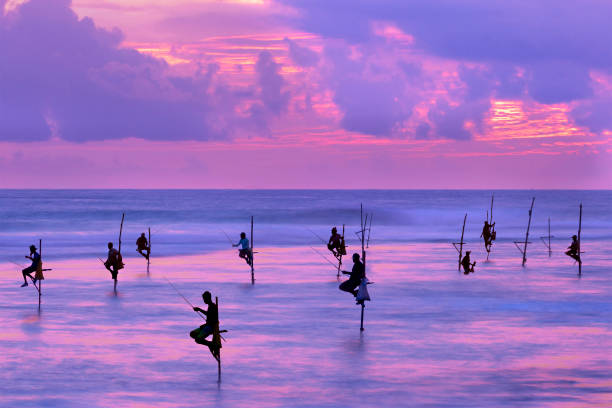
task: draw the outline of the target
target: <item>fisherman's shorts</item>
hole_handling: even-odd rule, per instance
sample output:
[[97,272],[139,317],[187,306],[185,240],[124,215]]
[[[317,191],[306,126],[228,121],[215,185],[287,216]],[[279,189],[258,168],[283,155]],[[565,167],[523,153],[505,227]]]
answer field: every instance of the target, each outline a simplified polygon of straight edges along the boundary
[[207,325],[203,325],[198,328],[190,332],[190,336],[196,340],[196,341],[200,340],[204,340],[207,337],[213,333],[213,329],[211,326]]
[[22,272],[23,275],[29,274],[36,271],[37,268],[33,266],[30,266],[30,267],[23,269]]

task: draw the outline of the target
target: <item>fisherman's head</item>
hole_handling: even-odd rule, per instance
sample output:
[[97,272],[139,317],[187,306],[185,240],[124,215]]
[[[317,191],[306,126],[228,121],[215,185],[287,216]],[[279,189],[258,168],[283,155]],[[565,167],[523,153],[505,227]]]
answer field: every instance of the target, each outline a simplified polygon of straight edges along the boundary
[[30,245],[29,250],[30,248],[30,253],[34,253],[36,250],[36,249],[35,245]]
[[211,298],[211,293],[209,291],[205,291],[202,295],[203,301],[207,304],[211,303],[212,297]]
[[242,238],[240,239],[245,239],[246,237],[246,236],[245,232],[241,232],[240,237]]
[[145,237],[145,233],[143,233],[145,232],[141,233],[141,237]]
[[488,220],[485,220],[484,223],[485,225],[489,225],[488,222]]
[[107,247],[108,245],[108,249],[112,249],[113,248],[113,244],[112,242],[108,242]]
[[335,227],[333,227],[331,231],[333,233],[331,234],[336,234],[337,232],[337,228]]
[[575,235],[573,235],[572,238],[573,240],[577,240],[577,236]]
[[360,255],[358,253],[354,253],[352,257],[353,261],[354,262],[358,262],[360,259]]

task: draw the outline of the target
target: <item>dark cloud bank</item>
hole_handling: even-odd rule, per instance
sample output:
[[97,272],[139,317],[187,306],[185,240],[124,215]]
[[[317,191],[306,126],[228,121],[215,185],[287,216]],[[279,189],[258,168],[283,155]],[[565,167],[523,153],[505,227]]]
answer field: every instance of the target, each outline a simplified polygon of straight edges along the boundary
[[[91,18],[80,19],[71,9],[70,0],[32,0],[4,16],[0,15],[0,141],[32,141],[48,139],[56,132],[62,139],[73,141],[116,139],[134,137],[156,140],[202,140],[226,138],[239,126],[265,130],[267,118],[282,111],[287,102],[287,96],[283,91],[283,80],[269,54],[262,54],[258,63],[258,81],[251,88],[236,90],[224,85],[216,76],[217,68],[214,64],[201,68],[197,75],[190,77],[172,75],[166,63],[162,60],[147,56],[132,49],[119,47],[123,37],[119,30],[110,31],[96,27]],[[234,107],[243,100],[251,101],[258,106],[256,117],[236,116]],[[0,11],[4,8],[5,0],[0,0]]]

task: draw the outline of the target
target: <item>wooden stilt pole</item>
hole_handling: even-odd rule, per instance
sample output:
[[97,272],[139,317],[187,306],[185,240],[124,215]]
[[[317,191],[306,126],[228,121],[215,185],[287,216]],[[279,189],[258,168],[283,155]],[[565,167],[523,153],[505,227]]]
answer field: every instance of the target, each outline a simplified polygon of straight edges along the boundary
[[[39,307],[42,293],[42,279],[37,282],[38,283],[38,287],[37,287],[39,295]],[[40,254],[39,252],[40,257],[40,261],[39,261],[41,264],[40,266],[42,270],[42,240],[43,239],[39,239],[39,248]]]
[[[491,199],[490,216],[489,225],[492,225],[493,223],[493,211],[494,199],[494,195],[493,193]],[[493,231],[493,227],[490,227],[490,231],[491,235],[490,240],[490,244],[487,251],[487,259],[488,261],[489,257],[492,247],[493,236],[492,235]]]
[[[338,278],[340,277],[342,264],[342,258],[343,254],[342,253],[343,247],[342,244],[340,248],[338,248],[339,255],[338,258],[337,277]],[[343,224],[342,233],[342,242],[344,242],[345,228],[345,224]],[[344,247],[345,249],[345,244]]]
[[[216,341],[217,353],[218,373],[218,382],[221,382],[221,341],[220,334],[219,319],[218,319],[216,331],[217,331],[217,338],[212,340]],[[215,303],[217,307],[217,314],[218,312],[218,297],[215,297]]]
[[151,230],[149,226],[148,229],[148,242],[147,261],[147,277],[149,274],[150,263],[151,247]]
[[[366,247],[365,238],[365,232],[367,225],[367,221],[368,217],[366,213],[366,216],[364,220],[363,213],[363,204],[361,204],[361,238],[362,260],[364,272],[364,276],[366,276],[366,254],[365,245]],[[363,320],[364,322],[365,301],[362,301],[361,304],[360,331],[364,331]]]
[[581,257],[581,230],[582,210],[582,203],[580,203],[579,221],[578,236],[577,240],[578,242],[578,255],[580,260],[579,263],[579,277],[581,274],[581,268],[582,264]]
[[549,256],[550,258],[552,254],[551,245],[551,230],[550,221],[550,217],[548,217],[548,244]]
[[250,236],[251,256],[251,283],[253,284],[255,283],[254,272],[254,243],[253,238],[254,222],[254,218],[255,217],[251,216],[251,232]]
[[[462,230],[460,242],[455,243],[455,242],[452,243],[459,255],[458,260],[458,271],[462,270],[461,269],[461,264],[463,252],[464,236],[465,227],[467,218],[467,212],[464,217],[463,225]],[[456,246],[459,245],[459,248]]]
[[118,241],[118,252],[121,253],[121,249],[122,239],[121,241],[122,236],[122,232],[125,215],[125,213],[122,213],[122,220],[121,220],[119,236]]
[[526,234],[524,245],[522,266],[524,266],[527,260],[526,255],[527,248],[529,235],[530,226],[532,217],[532,213],[535,200],[535,197],[532,198],[532,203],[529,212],[529,219]]
[[361,320],[360,331],[364,331],[363,323],[364,317],[364,313],[365,305],[363,302],[361,305]]
[[[119,254],[121,254],[122,234],[123,225],[124,223],[125,213],[122,213],[122,218],[120,226],[119,238],[118,239],[118,250]],[[117,294],[118,269],[116,264],[115,266],[116,274],[115,274],[117,278],[115,279],[114,280],[114,291],[115,295]]]
[[372,223],[373,213],[371,213],[369,222],[370,221],[368,229],[368,235],[366,243],[366,249],[369,249],[369,243],[371,231],[371,227]]
[[[34,284],[38,292],[38,314],[39,316],[41,312],[41,308],[42,286],[42,279],[39,279],[36,284]],[[38,268],[42,269],[42,243],[42,239],[39,239],[39,245],[40,265],[38,265],[37,270],[35,273],[35,277],[37,276],[38,272]],[[41,278],[42,276],[42,270],[41,271]]]
[[[534,207],[535,197],[533,197],[532,200],[531,206],[529,212],[529,219],[526,232],[525,241],[514,241],[515,246],[517,247],[522,254],[522,265],[524,268],[527,258],[526,256],[527,246],[530,242],[528,241],[529,237],[530,224],[531,224],[533,208]],[[524,245],[522,249],[521,248],[518,244],[522,244]]]

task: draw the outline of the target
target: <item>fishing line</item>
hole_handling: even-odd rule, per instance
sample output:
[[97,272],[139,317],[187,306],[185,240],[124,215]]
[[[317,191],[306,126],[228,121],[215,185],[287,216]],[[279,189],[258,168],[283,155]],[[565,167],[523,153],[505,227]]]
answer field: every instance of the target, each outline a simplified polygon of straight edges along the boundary
[[[184,300],[192,309],[192,311],[195,307],[172,283],[170,280],[168,280],[164,275],[164,278],[169,284]],[[205,318],[200,312],[194,310],[202,319],[206,319]]]
[[328,259],[328,258],[311,246],[310,247],[310,248],[324,259],[329,263],[336,268],[339,266]]

